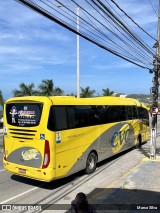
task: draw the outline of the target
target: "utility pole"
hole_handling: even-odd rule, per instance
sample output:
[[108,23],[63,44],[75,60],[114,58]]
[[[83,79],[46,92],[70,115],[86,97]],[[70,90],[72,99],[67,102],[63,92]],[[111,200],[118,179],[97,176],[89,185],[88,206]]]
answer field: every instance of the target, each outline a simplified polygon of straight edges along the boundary
[[[80,98],[80,40],[79,35],[78,33],[77,35],[77,98]],[[76,11],[77,9],[77,32],[79,33],[79,7],[77,7]]]
[[153,87],[151,88],[151,92],[153,96],[153,104],[151,108],[152,123],[151,124],[151,135],[150,152],[150,159],[156,160],[156,145],[157,127],[157,122],[158,104],[158,95],[159,91],[160,77],[160,0],[159,0],[158,13],[158,24],[157,37],[157,41],[155,45],[154,46],[156,49],[156,56],[154,61],[153,62],[154,70],[153,68],[154,76],[152,81],[153,83]]

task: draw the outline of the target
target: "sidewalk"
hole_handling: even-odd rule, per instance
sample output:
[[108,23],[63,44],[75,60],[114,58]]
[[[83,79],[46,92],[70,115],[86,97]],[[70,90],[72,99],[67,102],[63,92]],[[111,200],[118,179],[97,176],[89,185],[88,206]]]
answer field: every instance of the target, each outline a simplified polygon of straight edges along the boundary
[[143,159],[141,163],[135,167],[126,174],[106,188],[96,189],[89,195],[89,203],[94,204],[96,209],[98,213],[107,213],[114,212],[112,213],[123,212],[139,212],[144,213],[149,212],[153,212],[157,213],[160,212],[160,136],[157,139],[157,149],[156,160],[151,160],[147,157]]

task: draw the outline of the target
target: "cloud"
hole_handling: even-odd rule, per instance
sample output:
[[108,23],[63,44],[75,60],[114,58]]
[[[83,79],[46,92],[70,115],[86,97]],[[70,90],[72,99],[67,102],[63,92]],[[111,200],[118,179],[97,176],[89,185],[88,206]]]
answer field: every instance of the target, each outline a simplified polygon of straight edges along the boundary
[[[138,24],[143,25],[148,24],[148,25],[153,22],[157,22],[157,18],[155,13],[149,2],[149,1],[145,3],[142,1],[133,0],[127,1],[117,0],[116,2],[130,17],[136,21],[137,21]],[[157,0],[157,4],[153,5],[155,6],[155,11],[156,9],[158,13],[158,2]],[[125,16],[124,14],[123,17]]]
[[98,70],[104,71],[105,70],[110,70],[112,73],[114,69],[117,73],[117,69],[122,69],[122,68],[126,69],[131,68],[135,68],[135,65],[132,64],[128,62],[123,61],[125,62],[122,61],[122,62],[117,63],[116,61],[114,64],[110,63],[106,65],[104,64],[105,65],[100,64],[94,65],[94,68]]
[[[8,39],[13,40],[33,40],[38,39],[45,40],[49,40],[53,42],[59,41],[62,42],[70,42],[71,38],[70,33],[65,33],[64,35],[64,29],[59,27],[55,22],[51,21],[50,21],[44,17],[23,6],[15,1],[3,1],[1,2],[0,13],[0,28],[1,30],[0,37],[3,41]],[[9,12],[8,13],[8,8],[14,8],[9,10]],[[7,13],[7,17],[6,19],[6,15]],[[59,28],[59,30],[56,29]]]

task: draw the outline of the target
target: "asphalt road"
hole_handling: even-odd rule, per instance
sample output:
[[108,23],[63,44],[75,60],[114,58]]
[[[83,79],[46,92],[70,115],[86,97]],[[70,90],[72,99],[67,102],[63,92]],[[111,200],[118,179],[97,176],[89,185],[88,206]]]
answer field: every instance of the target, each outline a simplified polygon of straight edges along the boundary
[[[76,194],[81,191],[87,194],[91,203],[99,193],[99,189],[104,189],[105,191],[107,187],[112,186],[112,184],[122,176],[126,174],[134,167],[140,163],[145,156],[149,156],[150,145],[151,144],[147,143],[142,146],[142,149],[133,149],[126,152],[115,157],[109,159],[98,165],[97,169],[94,173],[90,175],[86,175],[81,172],[75,174],[70,177],[48,183],[33,180],[21,177],[8,173],[4,170],[2,160],[4,154],[0,153],[0,204],[15,204],[13,205],[21,204],[20,209],[24,207],[24,211],[20,210],[15,212],[27,212],[26,208],[25,210],[25,204],[34,205],[43,204],[45,205],[41,207],[44,208],[46,204],[69,204],[63,208],[68,209],[72,200],[73,200]],[[158,119],[158,131],[160,131],[160,119]],[[62,210],[58,213],[65,212],[67,210]],[[52,212],[58,212],[53,208],[53,207]],[[29,212],[35,212],[30,210]],[[36,212],[41,212],[40,210]]]

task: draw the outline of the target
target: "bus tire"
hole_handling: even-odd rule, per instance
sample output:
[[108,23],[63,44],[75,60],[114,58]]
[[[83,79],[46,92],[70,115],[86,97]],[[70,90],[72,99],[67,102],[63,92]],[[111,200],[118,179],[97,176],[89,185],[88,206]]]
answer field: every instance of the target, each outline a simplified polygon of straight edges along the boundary
[[140,149],[142,145],[141,136],[139,135],[137,139],[137,141],[136,148],[139,149]]
[[86,163],[85,173],[88,174],[90,174],[95,171],[97,163],[97,157],[95,153],[93,152],[91,152],[88,157]]

